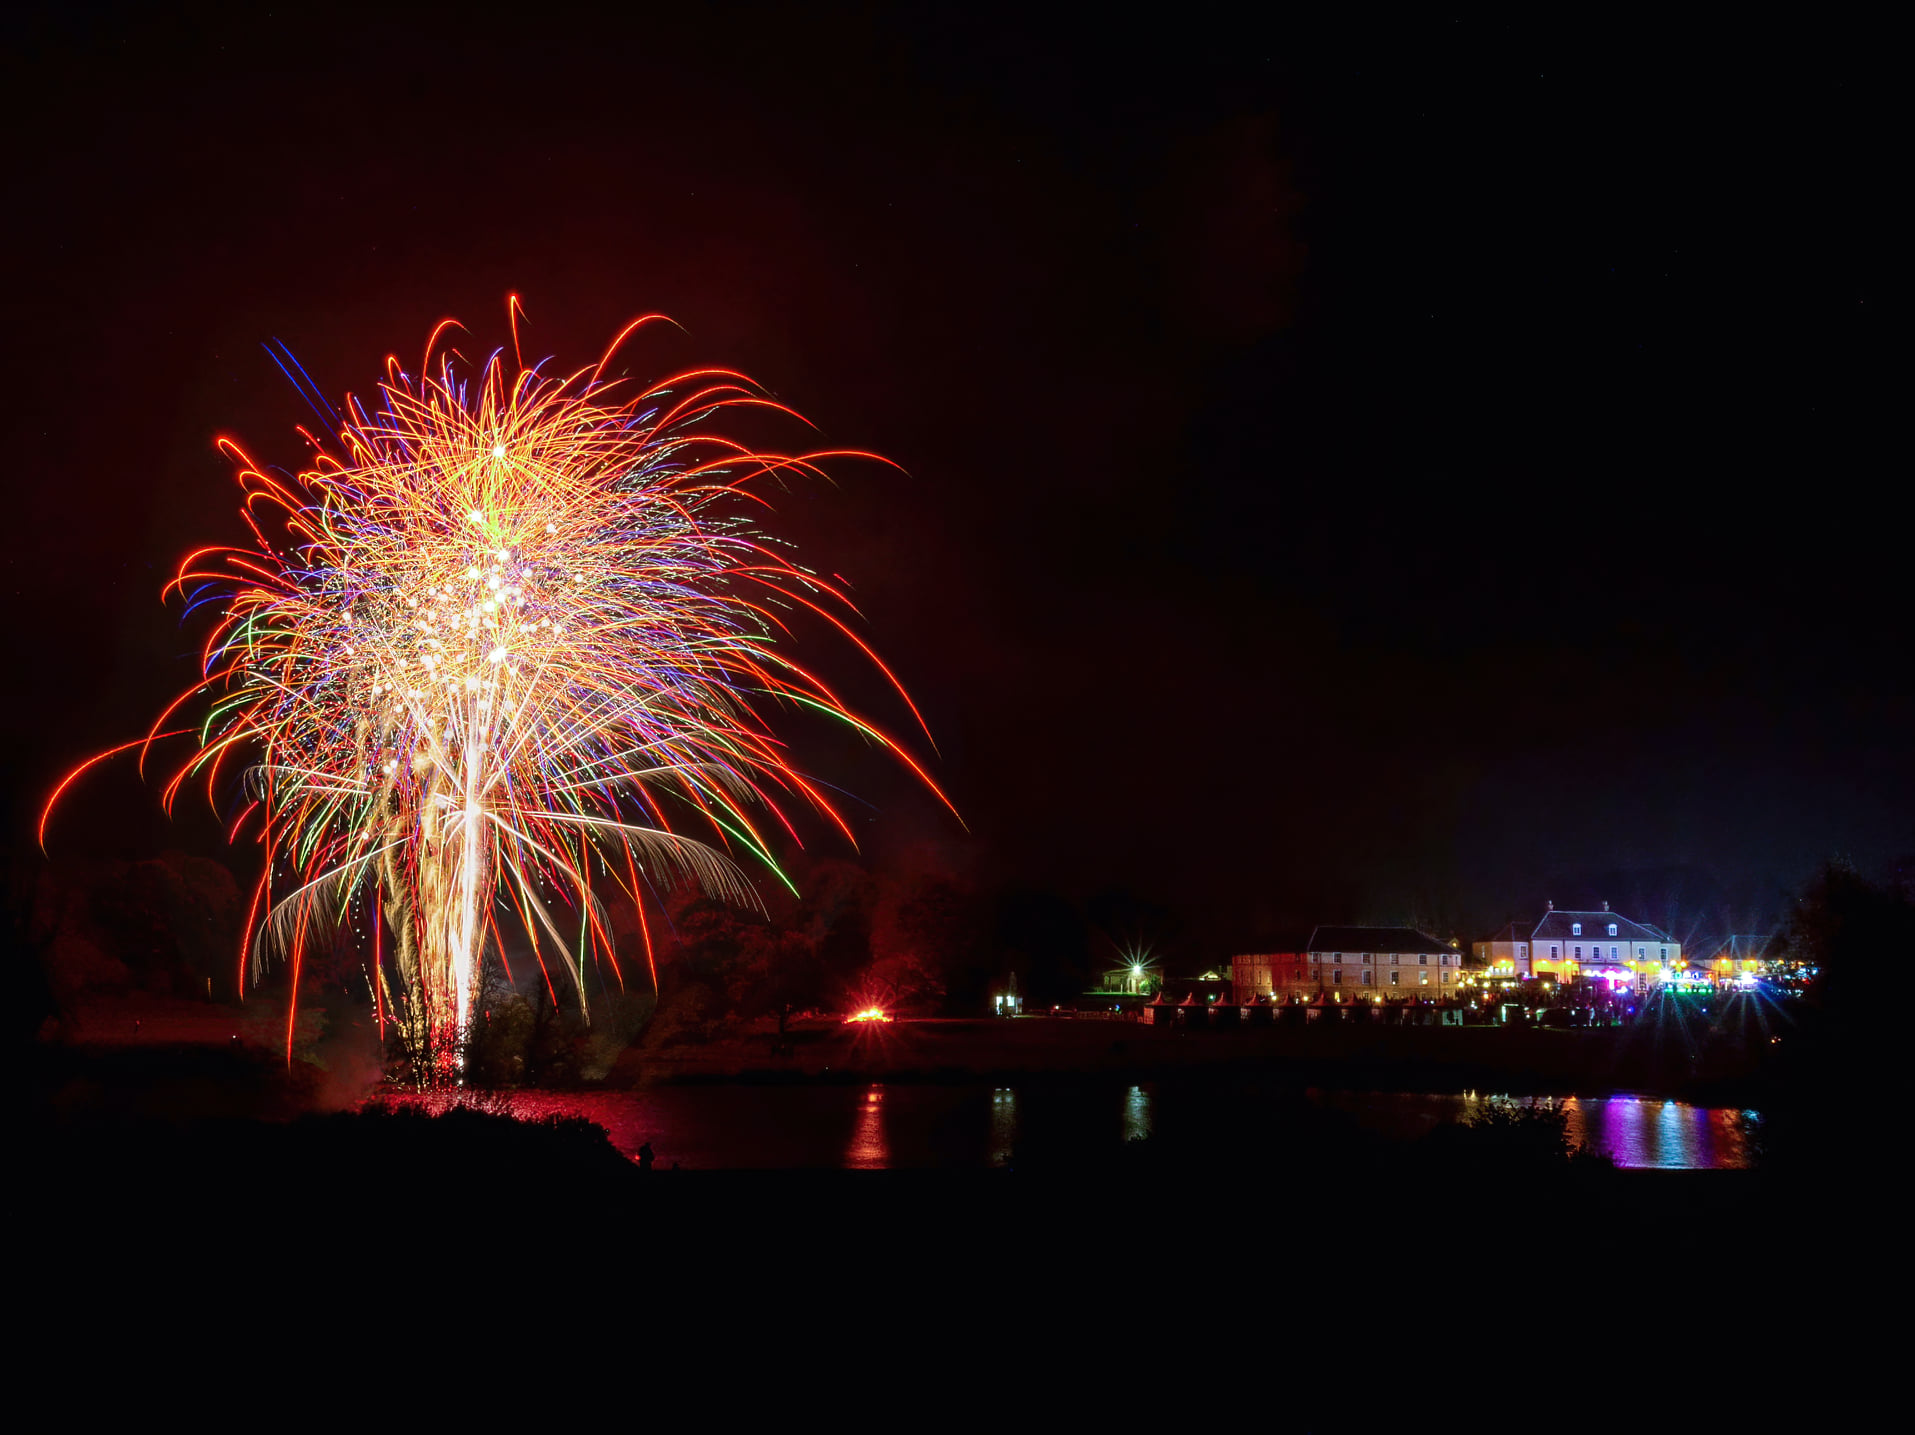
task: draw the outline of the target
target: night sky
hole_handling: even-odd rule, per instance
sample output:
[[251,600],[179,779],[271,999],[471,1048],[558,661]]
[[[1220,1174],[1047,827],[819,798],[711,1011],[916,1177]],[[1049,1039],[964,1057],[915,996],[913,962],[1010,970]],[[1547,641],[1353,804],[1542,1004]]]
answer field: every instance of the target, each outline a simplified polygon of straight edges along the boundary
[[[587,364],[629,316],[662,309],[685,326],[628,352],[649,373],[706,361],[746,369],[843,445],[880,450],[908,473],[852,462],[782,499],[775,525],[853,587],[874,641],[921,702],[968,835],[883,762],[815,733],[806,754],[858,792],[870,861],[944,865],[996,889],[1042,891],[1162,927],[1188,955],[1230,951],[1292,922],[1418,921],[1463,936],[1542,906],[1609,898],[1649,919],[1747,930],[1832,852],[1874,866],[1915,847],[1908,628],[1907,460],[1893,440],[1887,242],[1904,163],[1892,154],[1887,45],[1866,33],[1429,20],[1334,30],[1173,6],[1044,23],[970,6],[623,11],[619,19],[548,5],[407,17],[194,8],[174,20],[60,7],[11,26],[0,85],[8,145],[5,752],[14,844],[68,764],[137,733],[189,677],[196,635],[157,594],[186,550],[242,535],[218,433],[295,466],[308,410],[260,346],[281,339],[330,395],[371,388],[389,351],[414,356],[440,316],[463,319],[474,358],[505,342],[504,295],[524,296],[527,350]],[[88,782],[63,829],[71,849],[219,848],[203,800],[169,826],[127,768]],[[836,655],[824,665],[895,730],[909,717]]]

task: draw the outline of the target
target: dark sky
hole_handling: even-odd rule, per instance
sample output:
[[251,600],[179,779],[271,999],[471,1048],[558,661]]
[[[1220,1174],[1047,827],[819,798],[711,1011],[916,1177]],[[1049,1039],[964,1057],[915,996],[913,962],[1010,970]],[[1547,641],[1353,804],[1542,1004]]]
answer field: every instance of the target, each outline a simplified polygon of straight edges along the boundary
[[[879,764],[825,749],[863,796],[874,861],[937,855],[993,884],[1160,903],[1194,951],[1230,948],[1288,921],[1421,920],[1463,932],[1556,899],[1665,902],[1652,919],[1731,902],[1752,921],[1832,851],[1872,864],[1915,846],[1904,458],[1891,430],[1887,249],[1898,176],[1885,37],[1866,30],[1630,27],[1549,19],[1514,27],[1438,18],[1339,30],[1179,6],[1044,21],[968,6],[576,10],[553,4],[394,15],[190,8],[170,20],[64,6],[10,26],[1,81],[7,141],[7,780],[16,832],[67,763],[137,732],[189,673],[190,638],[156,592],[186,549],[240,534],[218,432],[291,465],[305,408],[259,346],[282,339],[330,394],[365,388],[445,314],[502,343],[504,294],[525,296],[528,348],[586,362],[630,315],[663,309],[687,328],[634,356],[658,371],[703,360],[747,369],[843,444],[882,450],[909,473],[844,464],[839,487],[793,493],[777,520],[817,566],[851,579],[875,640],[927,711],[968,836]],[[106,773],[77,803],[69,840],[142,848],[208,840],[208,822],[159,823],[154,793]]]

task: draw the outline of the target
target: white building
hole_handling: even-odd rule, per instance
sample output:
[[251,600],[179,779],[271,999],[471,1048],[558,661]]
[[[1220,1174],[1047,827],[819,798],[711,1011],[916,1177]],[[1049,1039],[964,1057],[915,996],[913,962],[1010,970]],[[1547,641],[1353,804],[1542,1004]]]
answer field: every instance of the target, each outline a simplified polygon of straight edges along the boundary
[[1605,901],[1597,911],[1558,911],[1548,902],[1544,915],[1534,926],[1513,922],[1489,938],[1473,945],[1474,962],[1493,976],[1506,974],[1563,981],[1584,977],[1640,987],[1662,970],[1682,967],[1682,944],[1659,928],[1613,913]]

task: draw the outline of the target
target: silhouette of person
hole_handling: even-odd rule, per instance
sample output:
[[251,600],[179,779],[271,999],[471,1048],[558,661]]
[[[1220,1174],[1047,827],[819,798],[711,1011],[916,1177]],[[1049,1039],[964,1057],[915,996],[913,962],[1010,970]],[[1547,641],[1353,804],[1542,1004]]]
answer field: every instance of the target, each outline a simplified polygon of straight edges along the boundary
[[649,1142],[644,1142],[639,1149],[638,1156],[639,1169],[643,1172],[652,1169],[655,1159],[655,1155]]

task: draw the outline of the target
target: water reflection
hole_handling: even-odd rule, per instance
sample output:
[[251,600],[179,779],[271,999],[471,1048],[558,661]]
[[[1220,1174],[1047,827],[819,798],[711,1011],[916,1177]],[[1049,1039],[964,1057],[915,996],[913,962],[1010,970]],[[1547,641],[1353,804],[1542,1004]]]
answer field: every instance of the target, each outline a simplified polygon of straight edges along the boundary
[[1678,1169],[1744,1167],[1752,1163],[1748,1140],[1757,1115],[1728,1108],[1702,1108],[1667,1099],[1620,1097],[1564,1101],[1569,1139],[1612,1154],[1621,1166]]
[[880,1084],[874,1084],[865,1089],[862,1103],[855,1114],[852,1135],[842,1164],[849,1169],[882,1169],[890,1166],[889,1151],[884,1128],[884,1087]]
[[1123,1107],[1123,1136],[1126,1141],[1144,1139],[1151,1135],[1151,1123],[1152,1091],[1144,1085],[1131,1085],[1125,1093]]
[[[581,1115],[605,1127],[616,1147],[630,1156],[649,1141],[663,1169],[680,1163],[686,1169],[915,1168],[976,1169],[1009,1167],[1022,1142],[1033,1156],[1090,1157],[1162,1130],[1171,1136],[1236,1113],[1250,1129],[1263,1095],[1148,1083],[1089,1087],[919,1086],[668,1087],[621,1092],[515,1093],[509,1103],[520,1116]],[[1610,1153],[1628,1167],[1739,1167],[1751,1164],[1751,1141],[1760,1118],[1753,1112],[1695,1107],[1663,1099],[1620,1096],[1563,1101],[1568,1139]],[[1460,1095],[1312,1091],[1308,1099],[1352,1116],[1359,1125],[1405,1142],[1419,1141],[1440,1124],[1473,1119],[1506,1098],[1474,1093]]]
[[1018,1109],[1016,1092],[1010,1087],[996,1087],[991,1092],[989,1165],[999,1167],[1009,1164],[1016,1146],[1018,1131]]

